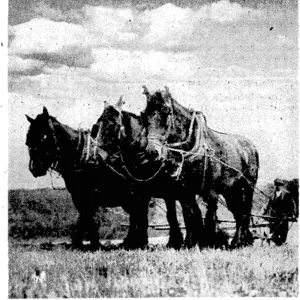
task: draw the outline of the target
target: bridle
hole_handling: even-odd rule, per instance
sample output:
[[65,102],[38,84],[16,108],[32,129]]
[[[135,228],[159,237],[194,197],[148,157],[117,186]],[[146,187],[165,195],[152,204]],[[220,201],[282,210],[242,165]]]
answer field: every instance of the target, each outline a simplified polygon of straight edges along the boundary
[[[53,123],[51,119],[49,119],[48,122],[49,126],[51,130],[51,135],[50,135],[53,140],[53,145],[51,145],[51,151],[49,151],[48,147],[45,149],[47,154],[48,157],[49,155],[49,160],[51,161],[50,165],[48,168],[48,170],[52,170],[58,172],[60,171],[59,166],[59,162],[60,154],[59,156],[60,150],[60,148],[58,144],[56,134],[55,136],[55,131]],[[39,147],[32,147],[28,145],[29,153],[34,152],[32,153],[37,153],[41,152],[41,148]],[[31,156],[30,159],[32,161]]]
[[[188,135],[185,141],[172,143],[168,143],[166,142],[167,138],[166,136],[167,135],[174,130],[176,130],[175,123],[175,118],[173,102],[171,100],[171,104],[170,108],[171,110],[167,118],[167,124],[166,135],[156,134],[157,133],[149,133],[147,137],[152,143],[161,145],[164,147],[169,148],[179,148],[189,143],[191,140],[193,132],[194,125],[196,117],[196,112],[194,109],[193,111],[188,132]],[[157,141],[165,141],[161,144]]]

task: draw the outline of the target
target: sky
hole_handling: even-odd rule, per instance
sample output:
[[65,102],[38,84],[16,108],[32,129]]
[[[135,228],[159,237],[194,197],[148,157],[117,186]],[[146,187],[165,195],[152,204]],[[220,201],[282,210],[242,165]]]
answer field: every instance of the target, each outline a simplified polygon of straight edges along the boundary
[[[126,103],[124,109],[138,114],[145,106],[146,102],[142,92],[142,85],[146,85],[151,92],[168,85],[174,98],[185,106],[203,111],[211,128],[228,133],[239,133],[251,139],[257,147],[260,157],[259,183],[271,182],[276,177],[288,179],[298,177],[298,83],[297,79],[298,65],[298,46],[297,1],[224,1],[102,1],[90,0],[68,1],[11,0],[9,4],[8,25],[8,188],[34,188],[51,187],[50,175],[35,179],[28,170],[29,157],[25,142],[29,124],[25,117],[25,113],[34,118],[46,106],[49,112],[61,122],[75,128],[90,128],[103,111],[103,100],[114,104],[122,94]],[[61,185],[60,179],[54,179],[54,185]]]

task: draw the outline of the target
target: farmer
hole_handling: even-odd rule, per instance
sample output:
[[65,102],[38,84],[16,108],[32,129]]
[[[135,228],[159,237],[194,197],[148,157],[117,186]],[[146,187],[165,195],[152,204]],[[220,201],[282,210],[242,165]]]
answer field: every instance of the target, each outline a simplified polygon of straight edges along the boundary
[[271,216],[270,217],[270,234],[272,239],[276,245],[281,245],[286,241],[289,228],[288,217],[294,217],[297,211],[295,202],[288,191],[284,187],[284,181],[278,178],[274,180],[275,191],[273,198],[269,200],[269,202],[263,214]]

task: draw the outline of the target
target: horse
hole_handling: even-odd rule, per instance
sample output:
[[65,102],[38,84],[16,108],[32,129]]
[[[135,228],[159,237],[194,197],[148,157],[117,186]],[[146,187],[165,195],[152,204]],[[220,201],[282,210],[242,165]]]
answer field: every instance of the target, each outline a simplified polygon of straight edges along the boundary
[[[202,220],[201,212],[196,202],[195,197],[189,195],[189,191],[185,189],[172,188],[174,180],[165,175],[165,166],[159,162],[152,160],[152,158],[145,155],[145,150],[148,142],[146,138],[144,126],[142,122],[141,117],[122,109],[123,102],[121,97],[116,105],[107,105],[92,130],[93,138],[95,138],[99,146],[106,154],[104,160],[105,163],[132,182],[137,193],[142,194],[148,197],[164,198],[167,208],[167,218],[170,225],[170,236],[168,246],[179,248],[183,241],[176,214],[176,204],[175,199],[179,200],[182,208],[184,220],[186,227],[186,235],[184,243],[185,247],[190,248],[196,245],[198,240],[198,234],[199,220]],[[143,218],[147,218],[146,214]]]
[[26,115],[26,117],[30,124],[27,134],[26,142],[29,152],[29,169],[34,177],[45,176],[48,170],[55,170],[61,175],[65,182],[66,187],[71,195],[74,205],[79,213],[79,217],[74,231],[72,235],[72,247],[78,249],[83,249],[83,240],[86,230],[90,239],[90,248],[92,251],[97,250],[101,247],[97,225],[94,220],[94,216],[99,207],[112,207],[121,206],[130,216],[130,226],[128,234],[123,243],[124,248],[129,249],[144,248],[147,244],[143,234],[145,228],[149,227],[146,219],[139,217],[147,212],[149,199],[145,199],[133,194],[131,185],[126,179],[115,173],[114,169],[109,168],[103,162],[103,157],[105,154],[92,138],[89,131],[76,130],[66,125],[62,124],[55,118],[49,114],[47,109],[44,107],[43,112],[34,119]]
[[203,240],[205,245],[212,246],[216,243],[216,215],[218,196],[222,195],[226,200],[228,209],[232,212],[236,222],[236,231],[230,247],[239,247],[253,244],[252,236],[249,228],[250,216],[253,199],[253,189],[258,179],[259,159],[258,153],[253,143],[243,136],[218,132],[208,127],[205,115],[201,112],[186,108],[174,99],[166,86],[164,91],[159,90],[152,94],[148,91],[147,87],[143,86],[144,93],[147,101],[146,107],[142,113],[143,122],[146,128],[148,141],[146,149],[147,153],[158,161],[163,161],[169,165],[169,177],[175,177],[178,185],[186,186],[191,192],[202,197],[207,206],[207,211],[205,219],[205,234]]

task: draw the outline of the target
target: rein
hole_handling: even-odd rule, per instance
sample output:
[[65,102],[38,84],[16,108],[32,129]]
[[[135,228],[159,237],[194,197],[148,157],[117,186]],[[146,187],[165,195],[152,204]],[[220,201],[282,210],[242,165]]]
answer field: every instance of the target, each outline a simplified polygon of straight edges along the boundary
[[[99,131],[98,131],[96,140],[92,138],[89,132],[86,137],[83,130],[79,130],[79,136],[77,149],[80,150],[83,141],[83,147],[81,155],[80,161],[84,161],[85,163],[92,159],[92,161],[97,162],[97,154],[100,155],[106,167],[107,167],[113,172],[127,181],[128,177],[129,177],[135,181],[140,182],[147,182],[151,180],[156,177],[164,166],[164,162],[159,166],[158,170],[155,171],[153,175],[148,178],[144,179],[142,178],[138,178],[131,173],[126,165],[120,144],[118,142],[118,152],[113,155],[115,157],[120,158],[122,164],[121,168],[122,168],[124,172],[119,171],[112,165],[113,161],[109,156],[109,163],[107,160],[107,156],[106,151],[102,150],[99,144],[98,139],[99,135]],[[118,135],[118,139],[121,140],[123,135],[125,137],[125,128],[122,121],[122,112],[120,112],[119,120],[121,125]]]
[[161,170],[164,166],[164,162],[162,162],[160,166],[156,172],[153,175],[146,179],[138,178],[136,176],[132,175],[130,171],[128,169],[124,161],[124,158],[121,151],[120,152],[120,157],[123,164],[123,168],[124,168],[128,176],[135,181],[142,182],[147,182],[153,179],[159,174]]

